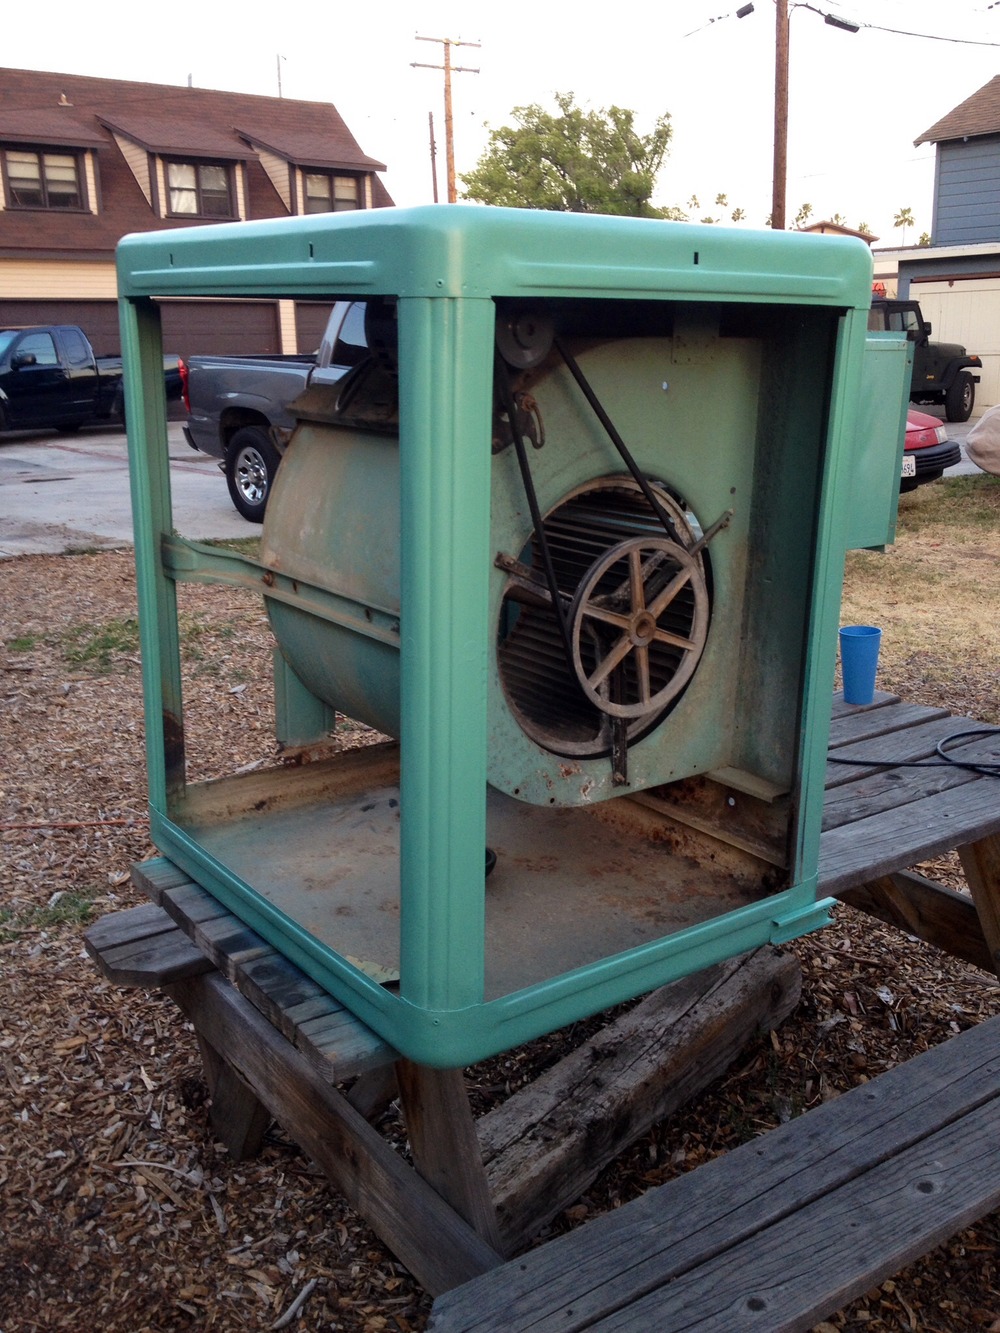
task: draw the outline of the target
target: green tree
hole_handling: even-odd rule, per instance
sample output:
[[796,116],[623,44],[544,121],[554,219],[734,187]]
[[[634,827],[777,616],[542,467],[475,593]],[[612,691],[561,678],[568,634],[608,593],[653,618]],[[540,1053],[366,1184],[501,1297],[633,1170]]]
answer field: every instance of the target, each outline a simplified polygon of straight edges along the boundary
[[813,210],[811,203],[804,203],[799,209],[795,217],[793,226],[796,228],[800,228],[804,226],[812,214]]
[[930,247],[932,243],[932,238],[929,232],[921,232],[918,242],[918,246],[922,248]]
[[555,94],[556,113],[535,104],[512,109],[512,124],[490,131],[487,147],[473,170],[461,176],[465,198],[492,205],[563,211],[654,217],[677,217],[680,210],[655,208],[650,201],[659,171],[668,152],[672,131],[669,114],[660,115],[650,133],[640,135],[635,126],[635,112],[621,107],[594,110],[576,105],[573,93]]
[[904,247],[906,243],[906,229],[916,224],[910,207],[905,207],[900,209],[894,217],[893,226],[902,229],[903,236],[902,243]]

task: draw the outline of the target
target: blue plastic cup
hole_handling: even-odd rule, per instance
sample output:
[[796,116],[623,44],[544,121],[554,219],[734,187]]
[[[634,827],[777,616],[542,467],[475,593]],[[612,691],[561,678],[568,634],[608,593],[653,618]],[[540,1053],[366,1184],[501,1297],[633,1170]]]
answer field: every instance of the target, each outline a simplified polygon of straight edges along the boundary
[[872,626],[844,626],[839,630],[844,699],[846,703],[854,705],[867,705],[873,703],[882,629]]

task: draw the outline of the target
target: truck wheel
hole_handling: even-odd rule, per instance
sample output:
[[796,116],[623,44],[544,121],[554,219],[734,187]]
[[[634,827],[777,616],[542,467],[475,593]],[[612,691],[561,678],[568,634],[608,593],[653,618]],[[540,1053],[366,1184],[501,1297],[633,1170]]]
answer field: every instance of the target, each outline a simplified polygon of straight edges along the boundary
[[959,372],[945,395],[945,405],[946,417],[949,422],[966,422],[971,415],[975,399],[975,383],[970,374],[966,372]]
[[281,457],[263,429],[254,425],[236,431],[230,441],[226,457],[226,474],[230,495],[237,510],[249,521],[259,523],[263,521],[267,501]]

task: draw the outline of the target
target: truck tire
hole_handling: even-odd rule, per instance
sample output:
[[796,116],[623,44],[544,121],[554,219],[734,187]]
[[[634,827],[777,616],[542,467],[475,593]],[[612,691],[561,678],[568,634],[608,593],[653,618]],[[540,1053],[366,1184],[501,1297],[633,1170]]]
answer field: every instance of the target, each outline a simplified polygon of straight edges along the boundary
[[975,383],[970,373],[962,371],[957,374],[945,395],[945,409],[946,417],[949,422],[966,422],[972,414],[975,398]]
[[280,456],[263,428],[256,426],[246,426],[235,432],[231,439],[227,450],[225,471],[230,495],[236,508],[247,521],[258,523],[263,521],[266,505],[280,460]]

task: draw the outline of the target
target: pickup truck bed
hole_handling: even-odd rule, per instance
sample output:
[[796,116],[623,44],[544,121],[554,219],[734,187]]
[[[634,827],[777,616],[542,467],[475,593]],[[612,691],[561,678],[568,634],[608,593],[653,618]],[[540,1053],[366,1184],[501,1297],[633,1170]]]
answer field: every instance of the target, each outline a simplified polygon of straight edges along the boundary
[[315,355],[201,356],[189,358],[185,436],[190,446],[220,460],[235,508],[249,520],[261,523],[278,464],[297,421],[288,406],[320,375],[329,382],[343,375],[364,346],[364,304],[340,302],[333,309],[319,350]]

